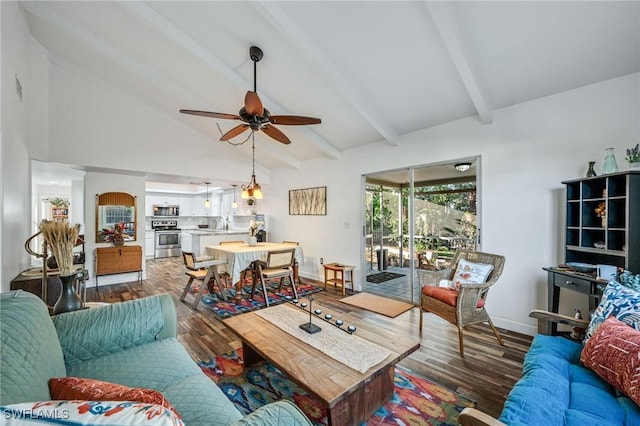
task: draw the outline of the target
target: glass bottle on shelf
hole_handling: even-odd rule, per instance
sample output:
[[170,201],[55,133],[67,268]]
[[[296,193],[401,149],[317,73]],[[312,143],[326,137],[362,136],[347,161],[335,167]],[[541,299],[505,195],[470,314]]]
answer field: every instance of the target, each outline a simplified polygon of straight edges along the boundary
[[617,163],[614,154],[614,148],[605,148],[605,157],[603,167],[603,174],[617,173],[618,169]]

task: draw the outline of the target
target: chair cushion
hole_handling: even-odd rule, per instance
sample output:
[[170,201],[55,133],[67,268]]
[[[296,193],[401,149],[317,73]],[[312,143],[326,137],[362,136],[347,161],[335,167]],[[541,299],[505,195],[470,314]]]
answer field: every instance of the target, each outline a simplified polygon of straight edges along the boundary
[[623,322],[637,330],[640,330],[640,292],[625,286],[615,281],[610,281],[604,291],[600,303],[593,314],[586,333],[584,342],[586,343],[596,330],[609,316],[613,315],[619,320]]
[[[445,287],[423,286],[422,289],[422,294],[426,296],[432,297],[454,307],[456,306],[459,292]],[[480,298],[477,304],[477,308],[482,308],[486,302],[484,300]]]
[[611,316],[602,323],[594,334],[585,345],[580,358],[582,363],[597,374],[604,380],[628,396],[636,403],[640,405],[640,388],[637,384],[640,379],[640,361],[638,355],[640,351],[640,332]]
[[493,265],[489,264],[477,263],[470,262],[464,259],[460,259],[456,270],[451,280],[455,283],[456,289],[466,284],[481,284],[486,282],[487,278],[493,269]]
[[284,276],[288,276],[291,272],[292,271],[288,268],[275,268],[271,269],[266,269],[262,270],[262,273],[265,277],[270,278]]

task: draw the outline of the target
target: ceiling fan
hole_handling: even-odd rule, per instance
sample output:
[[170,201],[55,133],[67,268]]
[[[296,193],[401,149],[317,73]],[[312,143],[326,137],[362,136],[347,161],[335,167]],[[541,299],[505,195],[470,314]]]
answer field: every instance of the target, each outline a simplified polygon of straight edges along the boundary
[[257,63],[263,58],[263,52],[258,46],[251,46],[249,53],[250,58],[254,64],[254,86],[253,91],[247,91],[244,101],[244,105],[237,115],[222,113],[194,110],[180,109],[180,113],[216,118],[238,120],[243,122],[222,135],[220,141],[228,141],[232,138],[238,136],[250,128],[252,132],[261,131],[270,137],[284,144],[290,144],[291,142],[287,136],[273,125],[301,125],[320,124],[322,119],[311,117],[288,115],[271,115],[269,111],[264,107],[257,93],[256,86],[256,73]]

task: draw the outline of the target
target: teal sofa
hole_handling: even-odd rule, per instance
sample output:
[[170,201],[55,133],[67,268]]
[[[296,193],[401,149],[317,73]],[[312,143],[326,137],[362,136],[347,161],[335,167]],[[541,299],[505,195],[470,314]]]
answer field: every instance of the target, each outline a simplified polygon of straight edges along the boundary
[[82,377],[101,380],[138,388],[150,388],[161,392],[179,413],[186,425],[284,425],[312,425],[305,415],[292,403],[284,401],[269,404],[244,417],[223,393],[201,370],[177,340],[177,315],[173,300],[166,294],[62,314],[50,318],[46,304],[30,293],[19,290],[0,294],[0,326],[2,355],[0,366],[0,407],[25,402],[51,400],[47,381],[53,377]]

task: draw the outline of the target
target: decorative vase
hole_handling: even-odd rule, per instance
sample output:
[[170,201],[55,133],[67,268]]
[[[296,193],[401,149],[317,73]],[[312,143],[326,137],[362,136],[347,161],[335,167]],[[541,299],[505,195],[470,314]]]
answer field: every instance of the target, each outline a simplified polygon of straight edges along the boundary
[[251,246],[256,246],[257,244],[257,237],[255,236],[250,236],[249,238],[248,245]]
[[606,215],[601,217],[601,226],[604,228],[606,228],[607,224],[607,219]]
[[629,162],[629,170],[640,170],[640,162]]
[[617,173],[618,169],[617,163],[614,154],[614,148],[606,148],[604,153],[606,153],[603,166],[603,174]]
[[117,247],[123,246],[124,244],[124,240],[122,239],[116,239],[113,241],[113,245]]
[[62,287],[60,296],[53,307],[53,314],[55,315],[66,312],[69,312],[81,309],[83,302],[76,292],[78,274],[77,272],[70,275],[60,275],[59,277]]
[[593,177],[597,176],[597,175],[594,169],[595,161],[590,161],[588,164],[588,170],[585,177]]

